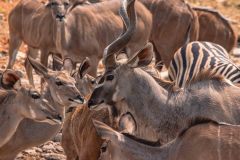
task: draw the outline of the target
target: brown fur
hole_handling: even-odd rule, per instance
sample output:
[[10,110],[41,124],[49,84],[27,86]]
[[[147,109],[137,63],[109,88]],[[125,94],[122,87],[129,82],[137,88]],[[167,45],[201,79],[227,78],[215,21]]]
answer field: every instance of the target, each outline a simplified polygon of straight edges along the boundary
[[156,61],[157,63],[162,60],[165,65],[168,66],[176,50],[186,43],[186,41],[192,41],[198,39],[198,21],[197,16],[192,10],[189,5],[182,1],[178,0],[170,0],[166,1],[158,0],[139,0],[151,11],[153,18],[153,23],[151,35],[150,40],[154,45],[156,49]]
[[63,134],[62,145],[67,156],[67,159],[73,159],[75,160],[78,156],[78,159],[87,160],[97,160],[100,154],[100,148],[103,141],[101,139],[97,134],[91,119],[96,119],[105,123],[111,126],[107,109],[105,109],[98,111],[90,111],[87,106],[83,105],[77,108],[74,112],[70,113],[69,114],[64,123],[63,128]]
[[99,160],[118,160],[122,159],[141,160],[183,160],[190,160],[194,159],[199,160],[207,159],[209,160],[224,159],[239,160],[239,150],[240,146],[239,141],[239,125],[234,125],[216,122],[209,119],[196,118],[198,119],[194,119],[188,129],[174,140],[167,144],[160,147],[154,147],[147,145],[145,145],[135,139],[128,137],[113,130],[104,124],[99,122],[94,123],[98,132],[102,138],[108,141],[107,145],[105,142],[104,150],[101,154]]
[[193,7],[193,10],[197,13],[200,27],[199,30],[199,36],[198,40],[201,41],[207,41],[216,43],[220,45],[226,49],[229,53],[236,45],[237,41],[237,36],[234,30],[229,21],[225,18],[217,11],[212,9],[201,7]]

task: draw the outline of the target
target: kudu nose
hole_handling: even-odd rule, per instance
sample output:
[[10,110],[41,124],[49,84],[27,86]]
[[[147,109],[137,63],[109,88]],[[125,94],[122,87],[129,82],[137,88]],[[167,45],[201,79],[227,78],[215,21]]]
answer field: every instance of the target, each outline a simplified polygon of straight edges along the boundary
[[65,15],[61,14],[57,14],[56,17],[58,19],[61,21],[65,18]]
[[79,95],[75,98],[78,99],[80,99],[78,100],[82,102],[80,103],[84,103],[84,98],[81,98],[83,97]]
[[84,102],[84,97],[83,99],[81,95],[79,95],[74,98],[75,99],[69,98],[69,100],[76,103],[83,104]]

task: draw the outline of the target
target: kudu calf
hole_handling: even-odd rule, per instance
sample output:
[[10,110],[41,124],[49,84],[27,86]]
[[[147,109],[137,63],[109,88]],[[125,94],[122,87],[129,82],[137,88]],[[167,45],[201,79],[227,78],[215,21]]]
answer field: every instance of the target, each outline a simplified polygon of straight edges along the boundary
[[45,98],[32,88],[28,86],[22,86],[20,83],[20,78],[13,72],[7,71],[2,74],[3,75],[2,80],[6,83],[13,86],[13,89],[11,90],[0,89],[0,127],[0,148],[9,141],[16,131],[21,121],[25,118],[31,119],[31,120],[40,122],[44,122],[44,121],[53,125],[57,124],[61,124],[62,118],[49,103]]
[[199,35],[198,40],[201,41],[207,41],[216,43],[220,45],[226,49],[229,53],[236,45],[237,40],[237,36],[233,28],[228,20],[222,15],[217,11],[209,8],[199,7],[192,7],[195,12],[196,12],[198,16],[199,26]]
[[[123,26],[121,19],[118,12],[121,3],[117,0],[102,3],[95,6],[81,6],[69,7],[67,15],[68,1],[66,0],[50,0],[47,7],[39,2],[36,1],[22,0],[12,11],[9,16],[10,40],[8,69],[12,67],[16,57],[17,51],[22,41],[32,48],[37,48],[41,50],[41,63],[45,66],[47,66],[47,58],[50,52],[57,53],[61,53],[63,59],[67,59],[63,67],[70,72],[75,66],[76,62],[81,62],[85,57],[89,56],[92,66],[89,73],[93,76],[96,76],[97,66],[100,59],[101,59],[104,48],[121,33]],[[127,48],[129,54],[138,50],[149,38],[151,30],[152,19],[150,13],[140,2],[136,3],[138,19],[137,29]]]
[[[240,112],[239,104],[240,100],[239,96],[240,92],[239,88],[227,83],[224,79],[218,78],[199,79],[186,88],[181,93],[168,91],[162,87],[148,74],[139,68],[147,65],[152,61],[153,53],[153,46],[148,43],[142,50],[130,57],[126,63],[122,64],[116,63],[115,54],[125,46],[129,42],[125,38],[129,38],[134,31],[134,24],[130,19],[130,24],[125,33],[105,49],[104,56],[105,71],[98,85],[94,90],[88,102],[89,108],[95,108],[94,106],[104,103],[117,106],[117,111],[126,110],[133,114],[137,124],[137,133],[138,135],[147,139],[154,140],[160,139],[161,142],[167,142],[175,137],[180,130],[186,126],[186,123],[190,118],[200,116],[206,118],[211,118],[217,121],[225,121],[229,123],[238,124],[240,123],[240,119],[238,115]],[[117,104],[124,102],[128,105],[121,107]]]
[[101,148],[101,155],[98,160],[162,160],[190,160],[194,159],[199,160],[206,159],[211,160],[222,159],[237,160],[240,158],[239,153],[240,145],[239,140],[240,132],[240,126],[221,123],[218,123],[214,121],[197,119],[186,129],[181,132],[173,141],[167,144],[160,146],[156,146],[150,145],[150,142],[145,141],[132,136],[122,134],[114,130],[103,123],[98,121],[93,121],[99,135],[105,140]]
[[[67,109],[71,106],[75,106],[80,103],[83,103],[83,99],[80,95],[79,91],[75,88],[75,80],[65,71],[53,71],[48,69],[33,59],[29,57],[30,64],[31,64],[38,74],[42,76],[47,83],[46,90],[43,95],[51,104],[60,115],[64,119],[64,114]],[[61,124],[55,124],[55,125],[47,123],[41,123],[33,121],[29,119],[24,119],[19,125],[15,133],[11,139],[4,146],[0,147],[0,160],[13,160],[19,152],[28,148],[39,145],[49,140],[59,132],[62,126]]]

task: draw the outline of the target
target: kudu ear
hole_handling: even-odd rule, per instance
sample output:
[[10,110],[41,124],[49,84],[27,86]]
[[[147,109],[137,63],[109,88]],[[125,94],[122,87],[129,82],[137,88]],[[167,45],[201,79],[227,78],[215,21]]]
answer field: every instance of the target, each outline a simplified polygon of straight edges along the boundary
[[45,3],[43,2],[41,3],[45,4],[46,9],[47,8],[51,8],[51,1],[49,1]]
[[79,68],[79,69],[78,73],[81,79],[84,77],[89,70],[90,66],[90,61],[88,57],[87,56],[81,64]]
[[19,79],[15,84],[14,83],[13,89],[18,90],[22,89],[21,88],[21,83]]
[[61,70],[63,67],[63,62],[61,58],[57,55],[56,54],[52,54],[53,64],[53,71],[54,69],[57,70]]
[[34,68],[36,73],[39,75],[44,77],[45,78],[49,78],[48,69],[40,63],[34,59],[29,56],[27,57],[29,62],[33,68]]
[[120,117],[119,124],[119,129],[121,132],[122,133],[127,133],[132,134],[136,131],[137,127],[136,121],[135,120],[133,116],[130,112],[128,112],[124,114]]
[[2,74],[2,81],[1,81],[3,88],[8,89],[13,89],[15,84],[19,81],[20,81],[21,76],[22,78],[22,73],[18,71],[10,70],[12,69],[9,69],[5,70]]
[[99,136],[103,139],[108,140],[114,140],[112,139],[118,137],[118,132],[117,132],[110,127],[104,123],[93,119],[93,123]]
[[131,59],[129,59],[127,63],[129,67],[135,68],[136,67],[142,67],[146,66],[150,64],[153,58],[153,45],[151,43],[147,43],[145,47],[140,51],[134,55]]

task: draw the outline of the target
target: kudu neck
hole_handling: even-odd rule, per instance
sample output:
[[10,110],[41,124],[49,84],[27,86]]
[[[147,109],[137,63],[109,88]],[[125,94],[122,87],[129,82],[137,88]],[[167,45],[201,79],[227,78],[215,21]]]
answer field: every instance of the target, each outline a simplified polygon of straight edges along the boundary
[[[138,128],[140,136],[149,139],[147,140],[155,140],[159,139],[160,141],[164,143],[170,139],[175,136],[175,131],[179,128],[178,124],[180,123],[179,118],[183,116],[180,108],[178,109],[179,113],[176,111],[176,106],[169,98],[168,91],[162,87],[147,73],[140,69],[135,69],[134,73],[127,75],[128,83],[126,87],[126,77],[122,77],[125,79],[125,83],[122,87],[127,88],[125,93],[122,95],[126,95],[125,100],[128,106],[130,112],[137,118],[136,120],[138,124]],[[141,126],[146,126],[142,128]],[[147,138],[152,137],[151,139]]]
[[67,47],[69,40],[70,35],[68,30],[67,27],[67,19],[66,19],[62,22],[60,22],[56,20],[54,22],[54,27],[55,25],[54,29],[53,34],[54,32],[54,40],[56,48],[56,50],[60,53]]
[[150,146],[143,143],[141,143],[131,139],[127,139],[124,143],[123,148],[127,148],[127,151],[126,149],[122,149],[127,152],[126,153],[127,155],[131,155],[133,160],[146,160],[144,159],[153,160],[166,160],[168,156],[168,146],[164,147],[166,146],[161,147],[159,146]]

